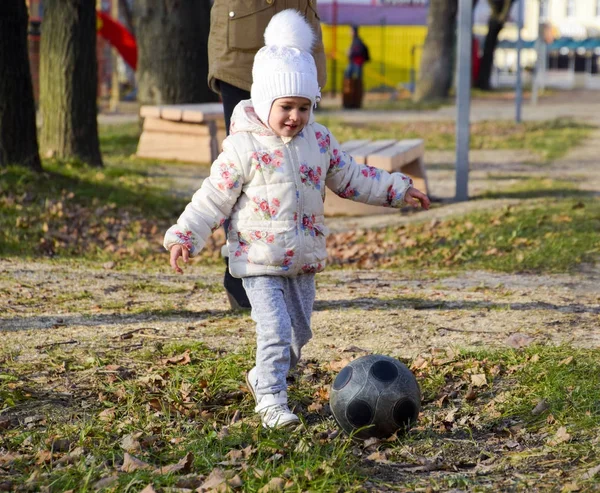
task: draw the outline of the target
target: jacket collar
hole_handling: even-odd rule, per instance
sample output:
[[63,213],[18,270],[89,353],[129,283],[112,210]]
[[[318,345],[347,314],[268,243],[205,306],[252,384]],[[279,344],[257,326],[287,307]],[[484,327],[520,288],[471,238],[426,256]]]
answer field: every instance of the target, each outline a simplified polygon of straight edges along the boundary
[[[243,132],[248,132],[256,135],[263,136],[279,137],[273,130],[262,122],[258,117],[255,111],[251,100],[242,100],[235,108],[231,118],[230,133],[233,134]],[[312,111],[307,125],[314,123],[314,116]]]

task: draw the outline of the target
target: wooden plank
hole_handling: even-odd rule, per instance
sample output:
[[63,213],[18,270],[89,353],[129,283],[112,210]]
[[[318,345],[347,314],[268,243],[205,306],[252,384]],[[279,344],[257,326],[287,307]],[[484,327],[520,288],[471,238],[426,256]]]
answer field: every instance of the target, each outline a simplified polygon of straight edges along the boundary
[[424,144],[422,139],[410,139],[400,141],[389,147],[370,153],[367,158],[367,164],[391,172],[400,170],[402,166],[424,156]]
[[199,105],[190,105],[182,110],[182,121],[192,123],[198,123],[217,120],[224,119],[224,112],[222,103],[207,103]]
[[144,105],[140,107],[140,116],[144,118],[148,117],[153,118],[160,118],[161,114],[161,110],[162,106],[158,105]]
[[345,142],[340,145],[342,150],[347,152],[352,153],[353,150],[362,147],[372,141],[368,139],[355,139],[357,140],[353,140],[347,141]]
[[189,134],[205,136],[210,136],[210,129],[208,125],[202,124],[178,122],[150,117],[145,117],[143,125],[143,130],[145,131],[180,134]]
[[[168,160],[174,160],[195,163],[201,163],[210,164],[214,158],[211,152],[211,142],[214,146],[214,138],[212,141],[210,136],[206,136],[190,134],[178,134],[147,131],[143,131],[138,142],[137,156],[145,158],[150,158]],[[224,131],[217,131],[217,138],[219,146],[225,137]]]
[[222,103],[204,103],[202,104],[166,105],[145,105],[140,108],[140,116],[145,117],[160,118],[175,121],[182,121],[192,123],[202,123],[208,121],[223,119],[223,107]]
[[382,150],[395,144],[396,140],[391,139],[389,140],[382,140],[372,141],[354,150],[350,153],[357,163],[361,164],[365,164],[367,161],[367,156],[375,152]]

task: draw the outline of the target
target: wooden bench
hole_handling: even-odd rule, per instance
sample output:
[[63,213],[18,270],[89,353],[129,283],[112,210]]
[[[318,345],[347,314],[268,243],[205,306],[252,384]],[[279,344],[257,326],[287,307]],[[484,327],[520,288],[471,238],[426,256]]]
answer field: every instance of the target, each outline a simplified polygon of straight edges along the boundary
[[[148,106],[141,106],[140,115],[144,119],[143,128],[138,145],[137,153],[139,157],[202,163],[212,163],[219,154],[222,142],[226,136],[222,103],[208,103],[204,104]],[[411,177],[416,188],[428,194],[428,188],[423,160],[424,144],[422,139],[400,140],[374,140],[362,139],[349,141],[342,144],[342,149],[350,153],[359,164],[367,164],[390,172],[399,171]],[[340,198],[328,190],[325,202],[325,215],[330,216],[340,215],[353,216],[393,213],[394,209],[369,205]]]
[[[342,149],[349,153],[360,164],[365,164],[391,172],[400,171],[413,179],[414,186],[424,193],[428,193],[428,188],[423,157],[424,157],[424,141],[420,139],[414,139],[397,141],[392,139],[388,140],[371,140],[364,139],[348,141],[341,145]],[[325,205],[325,216],[343,215],[348,216],[357,216],[392,213],[397,211],[391,208],[369,205],[341,198],[328,189],[326,196]]]
[[140,115],[144,120],[142,133],[139,140],[136,155],[140,157],[201,163],[212,163],[218,155],[221,143],[226,137],[223,112],[223,107],[221,103],[205,103],[205,104],[142,106],[140,110]]

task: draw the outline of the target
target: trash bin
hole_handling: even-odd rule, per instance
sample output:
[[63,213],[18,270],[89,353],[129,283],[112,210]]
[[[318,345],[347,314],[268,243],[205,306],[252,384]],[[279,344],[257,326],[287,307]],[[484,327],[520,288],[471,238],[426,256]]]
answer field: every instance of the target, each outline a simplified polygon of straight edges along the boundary
[[342,94],[343,98],[343,107],[346,109],[357,109],[362,107],[363,93],[363,84],[361,78],[345,77],[343,83],[343,89]]

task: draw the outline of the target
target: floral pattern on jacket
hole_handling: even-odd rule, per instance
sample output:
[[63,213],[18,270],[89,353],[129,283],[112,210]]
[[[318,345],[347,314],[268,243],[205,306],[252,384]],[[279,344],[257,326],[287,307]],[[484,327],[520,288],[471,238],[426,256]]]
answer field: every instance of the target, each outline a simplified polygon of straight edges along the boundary
[[382,206],[400,207],[411,182],[405,175],[358,164],[341,147],[329,130],[311,119],[301,133],[292,139],[283,139],[276,135],[257,118],[250,101],[242,101],[236,108],[232,117],[232,133],[223,143],[223,151],[212,165],[210,175],[195,194],[175,224],[165,233],[164,246],[168,249],[174,244],[182,244],[195,256],[201,251],[210,235],[227,217],[231,220],[226,236],[230,270],[233,276],[276,275],[291,276],[322,271],[325,267],[327,258],[323,197],[326,188],[344,198]]

